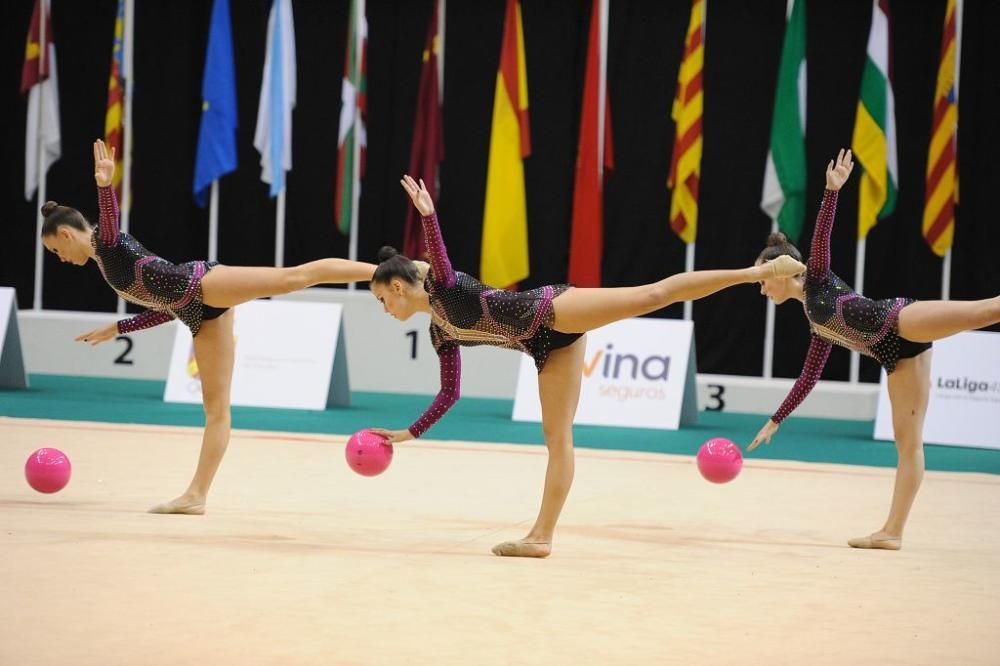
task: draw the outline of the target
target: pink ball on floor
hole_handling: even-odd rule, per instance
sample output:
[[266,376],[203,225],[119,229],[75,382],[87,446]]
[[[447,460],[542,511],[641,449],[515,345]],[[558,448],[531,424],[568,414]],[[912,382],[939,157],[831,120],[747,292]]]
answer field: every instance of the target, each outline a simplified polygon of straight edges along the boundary
[[726,483],[735,478],[741,471],[743,460],[740,448],[733,442],[725,438],[717,437],[706,441],[700,448],[697,455],[697,465],[700,473],[707,480],[713,483]]
[[25,466],[25,477],[30,486],[37,491],[43,493],[56,493],[68,484],[71,474],[71,464],[69,459],[63,452],[53,448],[40,448],[30,455]]
[[382,473],[390,465],[393,455],[393,448],[391,443],[383,437],[368,430],[362,430],[350,436],[345,449],[345,457],[352,470],[363,476],[375,476]]

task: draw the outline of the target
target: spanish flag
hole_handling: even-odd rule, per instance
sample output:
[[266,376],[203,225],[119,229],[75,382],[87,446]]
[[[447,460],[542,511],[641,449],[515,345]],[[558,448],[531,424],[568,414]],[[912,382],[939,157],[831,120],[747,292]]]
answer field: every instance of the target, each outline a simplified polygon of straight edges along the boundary
[[507,0],[500,63],[497,75],[489,156],[483,228],[480,279],[491,286],[506,287],[514,285],[529,275],[527,220],[523,159],[531,155],[526,65],[520,5],[519,0]]

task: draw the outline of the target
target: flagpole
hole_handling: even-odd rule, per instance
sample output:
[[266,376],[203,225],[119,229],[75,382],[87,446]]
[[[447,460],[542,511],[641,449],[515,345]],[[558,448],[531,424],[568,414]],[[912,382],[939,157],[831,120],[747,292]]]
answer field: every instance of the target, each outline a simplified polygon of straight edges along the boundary
[[[690,272],[694,270],[695,246],[695,242],[687,243],[686,250],[685,272]],[[692,320],[693,314],[693,301],[688,300],[684,302],[684,320]]]
[[[857,294],[863,294],[864,284],[864,276],[866,245],[866,238],[860,238],[857,243],[856,264],[854,287]],[[849,378],[851,383],[857,383],[859,380],[859,370],[860,356],[858,352],[852,351],[850,357],[850,373]]]
[[[446,0],[438,0],[439,51],[437,59],[439,103],[443,104],[444,70],[445,34]],[[438,196],[441,192],[438,188]]]
[[[275,253],[274,265],[279,268],[284,266],[284,249],[285,227],[285,190],[283,186],[277,195],[276,218]],[[284,169],[280,162],[276,165],[278,169]]]
[[218,261],[218,215],[219,199],[218,178],[212,181],[210,197],[209,224],[208,253],[208,261]]
[[603,210],[603,190],[605,134],[605,126],[606,94],[607,78],[606,74],[609,0],[599,0],[600,23],[599,28],[599,48],[598,103],[597,114],[598,118],[597,157],[597,165],[599,184],[601,188],[602,196],[601,205]]
[[[765,339],[764,352],[763,375],[765,379],[771,379],[773,376],[773,363],[776,307],[774,302],[769,298],[766,299],[766,316]],[[776,220],[772,220],[771,233],[774,234],[780,229]]]
[[[359,217],[361,141],[362,121],[360,112],[356,111],[353,118],[352,167],[352,197],[349,244],[349,258],[352,262],[357,260],[358,245],[358,221]],[[365,0],[357,0],[357,9],[355,15],[354,33],[357,37],[354,44],[354,70],[350,75],[358,84],[357,95],[361,94],[360,86],[361,82],[360,78],[363,49],[367,36],[363,32],[366,15]],[[356,290],[356,284],[352,282],[348,284],[348,290]]]
[[[956,110],[957,111],[960,88],[959,84],[962,32],[963,0],[956,0],[955,11],[956,32],[955,37],[955,58],[954,87]],[[942,279],[941,296],[942,300],[950,300],[950,283],[952,256],[952,249],[950,245],[946,252],[942,266]],[[958,176],[957,129],[956,125],[955,138],[955,172],[956,204],[958,192]],[[957,211],[955,211],[956,218],[953,222],[953,235],[957,222]]]
[[43,153],[43,129],[44,116],[43,111],[45,96],[42,90],[45,81],[42,76],[48,54],[46,30],[49,13],[49,0],[42,0],[39,21],[39,42],[41,46],[39,50],[38,111],[38,128],[36,140],[36,162],[37,194],[35,248],[35,274],[33,300],[33,310],[42,310],[42,290],[44,255],[41,233],[44,218],[41,213],[41,207],[46,201],[46,176],[45,161]]
[[945,255],[942,266],[942,279],[941,296],[942,300],[950,300],[950,282],[951,266],[952,252],[950,248]]
[[[124,126],[122,166],[123,170],[122,179],[122,200],[120,204],[120,227],[123,232],[129,232],[130,226],[131,192],[132,101],[134,88],[133,55],[132,43],[134,32],[134,0],[126,0],[124,11],[124,25],[123,70],[121,74],[125,84],[123,93],[124,97],[123,104]],[[119,296],[117,306],[117,312],[121,314],[125,313],[125,301]]]

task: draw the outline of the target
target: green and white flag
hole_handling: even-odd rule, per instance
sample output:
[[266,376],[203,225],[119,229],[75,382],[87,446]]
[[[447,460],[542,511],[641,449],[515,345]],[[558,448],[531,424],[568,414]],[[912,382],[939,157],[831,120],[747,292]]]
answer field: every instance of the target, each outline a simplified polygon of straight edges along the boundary
[[787,22],[778,74],[769,148],[762,194],[761,207],[793,243],[798,241],[805,215],[806,162],[805,151],[806,86],[806,31],[805,0],[789,0]]
[[[891,55],[891,22],[889,14],[888,0],[873,0],[873,14],[852,141],[852,150],[862,169],[859,186],[858,240],[864,240],[871,228],[894,211],[897,196],[898,176],[894,99],[890,62]],[[856,284],[854,288],[860,291],[861,287]]]
[[345,52],[345,63],[341,94],[341,107],[338,136],[338,173],[335,194],[335,213],[338,230],[345,235],[356,231],[357,203],[360,194],[361,180],[364,176],[367,144],[366,128],[367,112],[367,23],[365,11],[365,0],[351,0]]

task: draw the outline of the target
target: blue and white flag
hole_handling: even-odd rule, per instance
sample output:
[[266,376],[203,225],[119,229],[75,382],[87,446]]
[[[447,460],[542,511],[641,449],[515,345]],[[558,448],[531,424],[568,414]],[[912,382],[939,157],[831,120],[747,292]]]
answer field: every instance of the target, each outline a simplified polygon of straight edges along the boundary
[[275,197],[285,189],[285,173],[292,168],[291,140],[292,134],[292,113],[296,98],[296,61],[294,27],[291,0],[274,0],[268,23],[266,54],[254,142],[255,147],[261,155],[261,179],[270,185],[270,196]]

